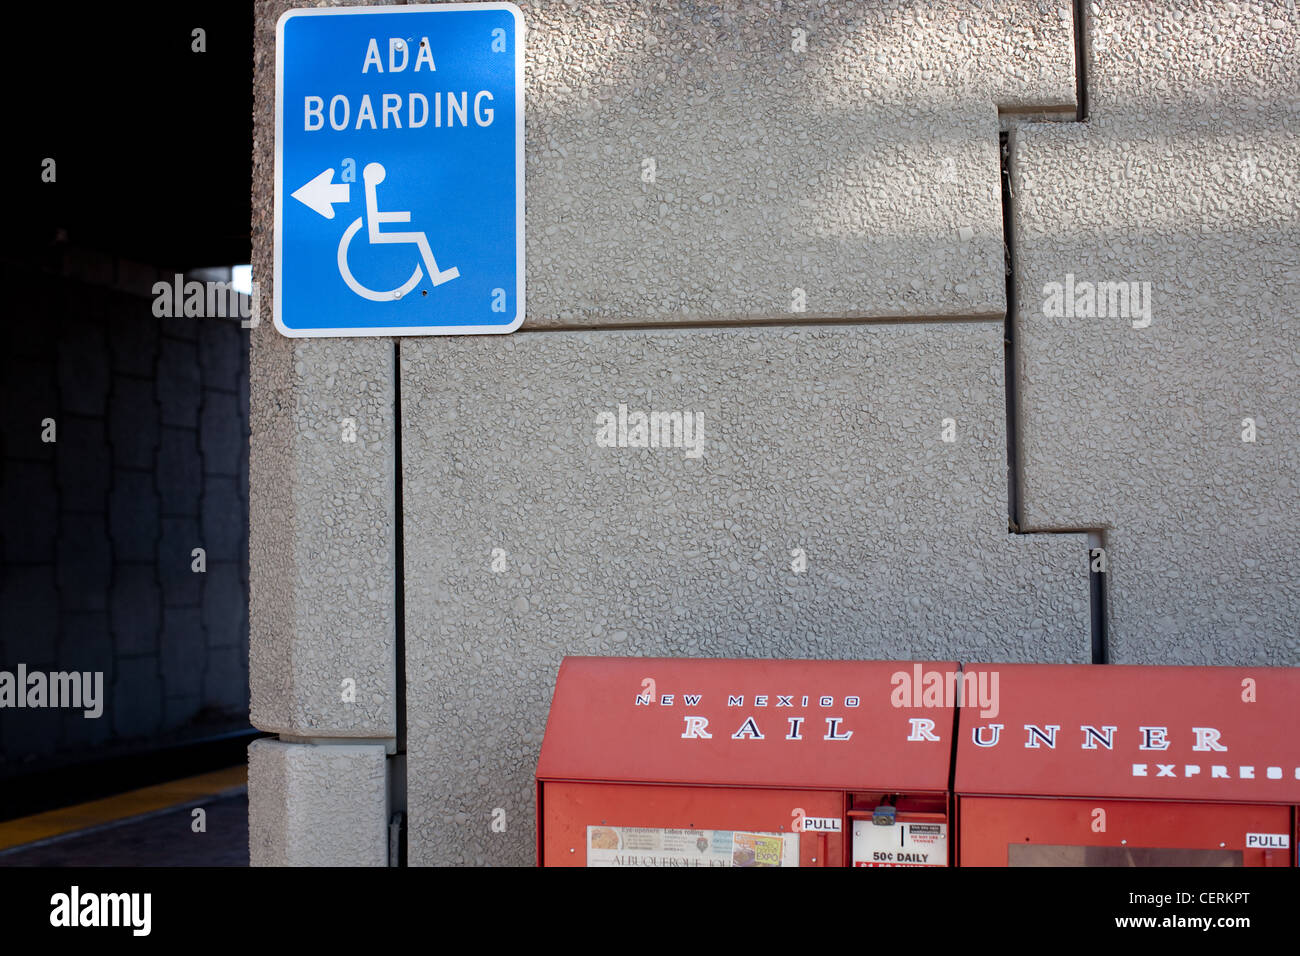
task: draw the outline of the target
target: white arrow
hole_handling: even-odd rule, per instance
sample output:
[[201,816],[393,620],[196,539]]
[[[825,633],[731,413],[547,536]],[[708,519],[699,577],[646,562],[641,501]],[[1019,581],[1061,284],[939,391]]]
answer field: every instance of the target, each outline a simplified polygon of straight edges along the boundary
[[327,219],[334,218],[333,203],[348,203],[350,195],[350,185],[346,183],[332,183],[334,170],[329,167],[290,195]]

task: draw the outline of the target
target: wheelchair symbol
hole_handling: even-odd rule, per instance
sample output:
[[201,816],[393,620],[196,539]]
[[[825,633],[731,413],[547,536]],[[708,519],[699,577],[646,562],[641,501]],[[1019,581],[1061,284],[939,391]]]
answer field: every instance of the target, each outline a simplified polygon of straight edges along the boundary
[[353,292],[364,299],[378,302],[399,300],[413,290],[420,282],[426,267],[432,285],[437,286],[459,277],[459,270],[454,267],[443,271],[438,268],[426,234],[422,232],[380,232],[380,223],[410,223],[411,212],[381,212],[378,208],[376,188],[386,178],[386,170],[381,163],[368,163],[363,171],[366,211],[365,220],[368,242],[373,245],[388,244],[414,245],[418,247],[423,265],[417,263],[411,276],[405,283],[394,289],[383,291],[372,290],[358,282],[349,268],[347,256],[350,243],[363,226],[363,217],[358,217],[344,232],[338,248],[337,259],[339,271],[344,281]]

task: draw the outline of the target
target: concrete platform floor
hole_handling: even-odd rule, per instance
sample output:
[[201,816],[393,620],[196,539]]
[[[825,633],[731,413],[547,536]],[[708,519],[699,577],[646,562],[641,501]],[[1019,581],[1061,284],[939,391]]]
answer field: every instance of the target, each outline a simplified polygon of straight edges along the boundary
[[241,767],[146,788],[101,800],[0,823],[0,866],[124,866],[157,867],[184,866],[247,866],[249,862],[246,769]]

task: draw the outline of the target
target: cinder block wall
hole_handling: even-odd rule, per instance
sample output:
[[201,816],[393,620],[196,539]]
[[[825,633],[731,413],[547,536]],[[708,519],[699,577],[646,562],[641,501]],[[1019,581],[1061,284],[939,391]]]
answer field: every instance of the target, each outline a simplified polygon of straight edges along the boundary
[[[45,264],[7,262],[0,266],[0,281],[9,300],[9,320],[3,323],[4,407],[0,479],[3,519],[0,523],[0,667],[11,671],[21,662],[31,671],[103,671],[104,715],[90,720],[74,709],[6,709],[0,723],[0,776],[18,775],[74,761],[247,727],[247,524],[248,348],[237,319],[157,317],[150,294],[154,280],[172,281],[172,274],[70,248]],[[194,547],[206,549],[206,572],[192,571]],[[53,419],[55,442],[42,441],[44,419]]]
[[[358,746],[403,753],[410,863],[523,864],[533,859],[533,774],[556,668],[564,654],[953,658],[968,660],[1086,662],[1093,659],[1087,538],[1126,541],[1114,515],[1088,506],[1037,521],[1043,475],[1067,473],[1086,483],[1088,460],[1030,455],[1014,472],[1034,534],[1008,534],[1008,436],[1006,243],[999,131],[1079,129],[1073,10],[1029,1],[1002,4],[525,3],[528,317],[512,337],[287,341],[264,323],[253,340],[253,718],[288,746],[262,750],[249,790],[269,827],[253,862],[291,862],[306,829],[331,825],[304,797],[283,813],[295,748]],[[1250,566],[1241,560],[1185,602],[1177,641],[1124,644],[1126,660],[1296,663],[1294,643],[1277,634],[1299,594],[1295,550],[1273,538],[1261,546],[1273,568],[1266,637],[1226,649],[1206,608]],[[274,25],[286,3],[258,5],[255,271],[270,302]],[[1034,441],[1040,394],[1086,400],[1060,348],[1025,335],[1012,351],[1012,439]],[[698,455],[674,448],[607,447],[600,416],[628,411],[691,413],[704,429]],[[1170,633],[1135,595],[1155,585],[1126,560],[1109,624],[1123,633]],[[1149,378],[1208,375],[1201,353],[1170,343],[1150,355]],[[1171,564],[1185,558],[1187,540],[1170,522],[1152,522],[1145,546]],[[1116,248],[1113,230],[1087,220],[1057,227],[1074,242]],[[1148,447],[1102,430],[1075,439],[1141,461]],[[1067,197],[1096,193],[1089,179],[1054,183]],[[1084,20],[1085,31],[1128,29],[1129,20]],[[1009,210],[1013,232],[1026,226],[1016,185]],[[390,807],[375,799],[361,814],[373,827]],[[341,441],[341,418],[359,421],[358,443]],[[1161,77],[1129,93],[1136,112]],[[340,682],[356,679],[357,700],[342,700]],[[1161,451],[1163,468],[1172,475],[1181,453]],[[1294,460],[1271,460],[1294,482]],[[1244,541],[1220,516],[1219,536]],[[1009,245],[1034,263],[1018,233]]]

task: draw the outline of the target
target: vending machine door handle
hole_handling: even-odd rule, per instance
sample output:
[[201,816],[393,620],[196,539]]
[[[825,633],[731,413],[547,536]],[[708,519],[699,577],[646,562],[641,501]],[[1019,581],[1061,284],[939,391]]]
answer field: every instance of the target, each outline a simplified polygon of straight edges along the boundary
[[823,832],[805,832],[800,835],[800,867],[822,867],[827,865],[827,834]]

